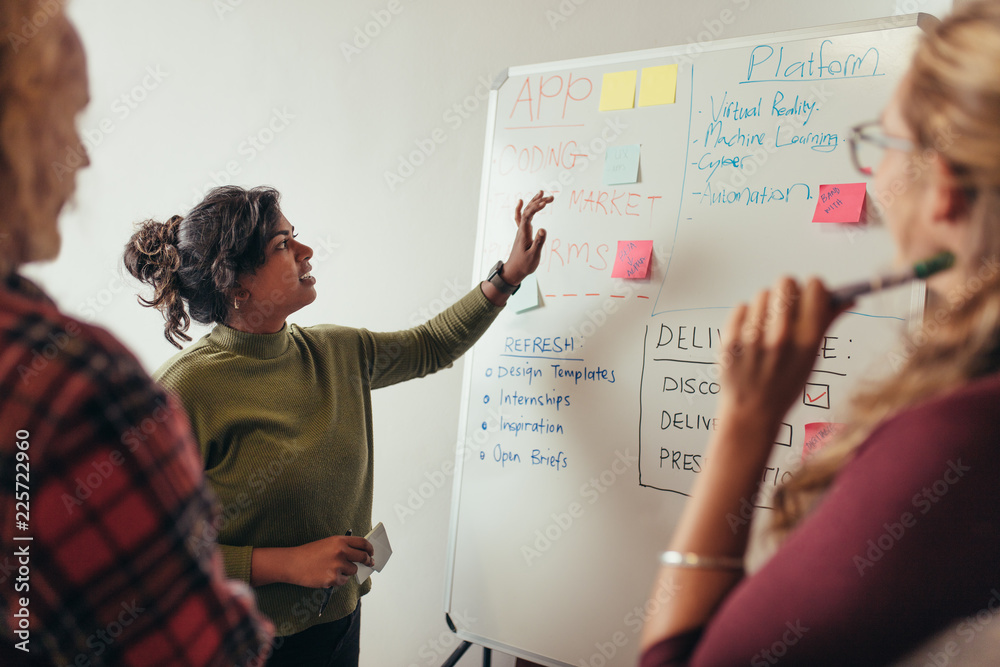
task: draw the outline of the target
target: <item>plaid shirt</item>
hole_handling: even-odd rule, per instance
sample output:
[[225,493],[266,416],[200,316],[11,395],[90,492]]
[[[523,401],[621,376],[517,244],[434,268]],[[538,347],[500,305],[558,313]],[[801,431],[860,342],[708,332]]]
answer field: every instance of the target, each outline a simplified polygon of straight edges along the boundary
[[273,627],[258,611],[246,585],[225,578],[214,540],[213,522],[219,518],[184,411],[150,379],[133,356],[107,332],[61,315],[53,303],[28,280],[15,276],[0,284],[0,621],[0,665],[25,664],[29,657],[15,646],[28,646],[31,661],[81,667],[96,665],[240,665],[264,662],[256,657],[269,642]]

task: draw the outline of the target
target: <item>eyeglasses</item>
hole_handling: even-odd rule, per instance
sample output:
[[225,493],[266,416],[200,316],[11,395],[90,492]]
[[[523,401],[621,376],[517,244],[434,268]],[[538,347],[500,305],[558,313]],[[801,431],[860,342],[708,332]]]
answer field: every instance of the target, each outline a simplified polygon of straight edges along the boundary
[[861,173],[867,176],[872,176],[876,167],[880,164],[885,150],[892,149],[911,153],[916,147],[915,143],[908,139],[887,135],[881,126],[880,121],[871,121],[854,126],[848,139],[853,164]]

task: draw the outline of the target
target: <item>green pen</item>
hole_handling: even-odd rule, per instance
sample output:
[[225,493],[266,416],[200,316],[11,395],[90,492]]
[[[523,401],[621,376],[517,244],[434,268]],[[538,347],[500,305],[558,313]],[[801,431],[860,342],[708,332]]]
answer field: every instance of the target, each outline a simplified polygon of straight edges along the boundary
[[873,279],[848,285],[831,292],[831,301],[835,304],[847,304],[862,295],[903,284],[916,279],[924,279],[940,271],[951,267],[954,262],[954,255],[946,251],[938,254],[931,258],[916,264],[910,269],[896,273],[879,276]]

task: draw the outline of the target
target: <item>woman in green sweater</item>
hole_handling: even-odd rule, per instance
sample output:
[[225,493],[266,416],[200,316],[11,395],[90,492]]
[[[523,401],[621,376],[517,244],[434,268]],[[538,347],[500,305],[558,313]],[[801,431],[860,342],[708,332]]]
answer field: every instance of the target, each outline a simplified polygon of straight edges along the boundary
[[[179,348],[191,320],[216,325],[211,332],[166,362],[153,376],[178,395],[186,408],[204,459],[205,472],[222,505],[222,518],[215,527],[228,575],[254,585],[259,607],[275,622],[277,639],[270,664],[357,665],[360,601],[371,585],[355,581],[356,563],[372,564],[372,547],[362,536],[370,531],[373,489],[373,436],[371,390],[432,373],[453,363],[485,332],[518,284],[538,267],[545,231],[532,235],[531,218],[553,200],[539,192],[528,204],[515,208],[517,231],[509,259],[461,300],[423,325],[404,331],[383,334],[333,325],[298,327],[285,319],[316,299],[315,279],[310,272],[311,249],[299,241],[279,206],[279,194],[271,188],[217,187],[185,217],[143,222],[125,247],[124,264],[132,275],[155,288],[152,298],[139,300],[164,312],[166,339]],[[330,599],[322,617],[318,610],[328,594]]]

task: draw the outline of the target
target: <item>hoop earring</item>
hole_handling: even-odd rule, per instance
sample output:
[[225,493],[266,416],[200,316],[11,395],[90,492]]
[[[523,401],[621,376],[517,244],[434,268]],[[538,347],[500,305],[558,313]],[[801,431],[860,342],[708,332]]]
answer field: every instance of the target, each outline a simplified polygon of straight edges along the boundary
[[234,299],[234,306],[235,310],[239,310],[240,307],[238,299]]

